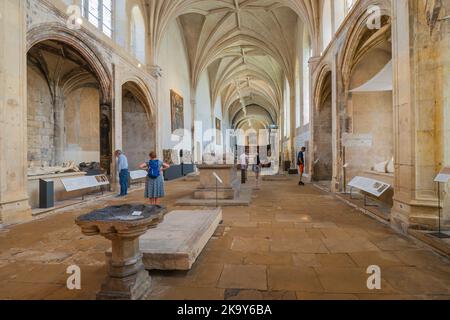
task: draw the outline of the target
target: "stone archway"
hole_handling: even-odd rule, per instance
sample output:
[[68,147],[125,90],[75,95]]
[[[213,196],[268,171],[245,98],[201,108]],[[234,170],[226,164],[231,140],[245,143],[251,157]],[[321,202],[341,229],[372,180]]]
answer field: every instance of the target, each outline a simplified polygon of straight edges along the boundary
[[[114,167],[112,156],[113,140],[112,127],[112,95],[111,72],[108,68],[106,63],[102,58],[102,54],[97,50],[93,40],[90,35],[82,30],[71,30],[59,23],[53,22],[39,25],[28,31],[27,36],[27,50],[28,52],[37,44],[47,41],[52,41],[61,43],[75,51],[84,60],[84,64],[89,67],[89,72],[95,77],[98,83],[99,97],[99,115],[100,149],[100,160],[101,166],[109,175],[113,175]],[[76,72],[72,75],[75,78]]]
[[150,152],[155,151],[157,146],[156,141],[156,131],[155,114],[152,107],[152,101],[147,88],[135,80],[130,80],[125,82],[122,86],[122,144],[124,153],[127,154],[130,170],[134,170],[138,169],[140,164],[146,161]]
[[[391,19],[390,15],[382,15],[380,29],[372,30],[365,28],[364,20],[360,19],[359,23],[350,34],[342,55],[344,59],[342,69],[344,93],[343,102],[345,117],[345,125],[342,133],[351,137],[360,138],[366,140],[366,146],[346,146],[343,158],[346,166],[344,179],[346,184],[356,176],[362,176],[385,182],[391,186],[395,186],[395,168],[394,164],[395,148],[393,94],[392,89],[378,88],[374,84],[370,85],[372,79],[382,74],[388,74],[383,70],[388,70],[392,62]],[[393,187],[380,198],[390,209],[393,205]],[[393,78],[393,74],[389,77]]]

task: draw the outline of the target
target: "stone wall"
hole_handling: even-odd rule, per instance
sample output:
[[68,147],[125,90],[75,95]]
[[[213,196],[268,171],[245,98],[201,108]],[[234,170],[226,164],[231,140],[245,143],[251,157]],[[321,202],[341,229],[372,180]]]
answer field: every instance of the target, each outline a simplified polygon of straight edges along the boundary
[[123,119],[123,150],[127,156],[130,170],[137,170],[140,164],[148,160],[148,155],[151,151],[155,151],[155,140],[148,115],[140,101],[129,92],[126,91],[122,99]]
[[27,90],[28,94],[27,98],[28,148],[28,165],[40,167],[54,164],[54,126],[53,105],[47,81],[43,78],[42,74],[36,71],[32,67],[27,67]]
[[98,89],[92,88],[80,88],[69,94],[65,100],[65,138],[64,161],[75,161],[76,165],[82,162],[100,162],[100,136],[99,132],[100,126],[100,108],[99,104],[100,100]]

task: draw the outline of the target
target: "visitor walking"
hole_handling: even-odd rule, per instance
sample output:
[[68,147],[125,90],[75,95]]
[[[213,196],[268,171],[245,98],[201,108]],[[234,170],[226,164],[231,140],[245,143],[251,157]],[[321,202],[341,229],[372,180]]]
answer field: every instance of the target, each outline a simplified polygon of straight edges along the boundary
[[255,157],[253,167],[252,165],[252,170],[255,174],[256,180],[256,187],[259,187],[259,183],[260,175],[262,168],[262,164],[261,164],[259,152],[258,152]]
[[306,150],[306,148],[304,147],[302,147],[300,152],[298,154],[297,160],[297,164],[299,168],[299,174],[300,178],[299,185],[303,186],[305,185],[302,180],[303,178],[304,171],[305,165],[305,158],[304,154]]
[[117,159],[117,170],[119,174],[120,193],[117,197],[123,197],[127,195],[128,193],[128,183],[129,173],[128,160],[126,156],[121,150],[116,150],[115,155]]
[[160,199],[165,196],[164,187],[164,182],[163,171],[167,170],[171,166],[163,162],[158,159],[155,152],[151,152],[149,155],[150,159],[148,163],[142,163],[139,168],[148,170],[148,173],[146,181],[145,194],[144,193],[145,198],[149,199],[151,205],[159,205]]
[[240,158],[241,176],[241,183],[244,184],[246,183],[247,177],[248,159],[248,157],[245,150],[244,153],[241,154]]

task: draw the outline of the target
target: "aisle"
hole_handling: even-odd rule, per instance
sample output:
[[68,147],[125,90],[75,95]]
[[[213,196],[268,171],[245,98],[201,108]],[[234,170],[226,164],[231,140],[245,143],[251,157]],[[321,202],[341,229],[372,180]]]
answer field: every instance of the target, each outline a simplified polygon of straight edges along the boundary
[[[332,196],[310,185],[300,188],[293,180],[282,182],[263,182],[261,190],[256,192],[251,207],[223,208],[224,221],[199,258],[193,269],[188,272],[151,272],[154,286],[151,299],[324,299],[437,298],[450,299],[450,263],[414,241],[399,235],[387,227],[349,207]],[[19,299],[94,299],[106,271],[104,265],[104,252],[110,244],[99,237],[88,238],[83,236],[73,222],[76,216],[98,207],[125,202],[143,202],[142,191],[135,191],[126,200],[103,200],[92,206],[71,209],[44,219],[21,225],[0,232],[0,299],[10,298]],[[196,182],[176,181],[167,184],[167,195],[164,204],[173,210],[176,198],[187,195],[195,186]],[[68,291],[65,286],[67,277],[65,268],[72,264],[80,265],[82,272],[82,291]],[[370,291],[367,287],[367,268],[371,265],[379,265],[382,273],[382,291]]]

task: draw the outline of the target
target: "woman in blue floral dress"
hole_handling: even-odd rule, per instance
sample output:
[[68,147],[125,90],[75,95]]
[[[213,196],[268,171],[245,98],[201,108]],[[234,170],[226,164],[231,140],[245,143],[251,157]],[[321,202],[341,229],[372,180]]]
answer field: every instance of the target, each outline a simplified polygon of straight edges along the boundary
[[148,175],[146,179],[146,183],[145,190],[144,194],[145,198],[149,199],[151,205],[159,205],[160,199],[165,196],[164,187],[164,180],[163,171],[167,170],[171,166],[157,159],[157,156],[155,152],[149,153],[150,161],[146,163],[141,164],[140,168],[148,171]]

